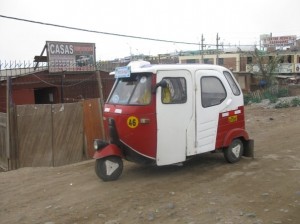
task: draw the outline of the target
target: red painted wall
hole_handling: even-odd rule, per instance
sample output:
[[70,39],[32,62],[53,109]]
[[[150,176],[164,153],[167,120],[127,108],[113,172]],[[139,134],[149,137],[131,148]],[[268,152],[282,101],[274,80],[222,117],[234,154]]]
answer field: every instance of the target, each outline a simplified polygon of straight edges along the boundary
[[13,102],[17,105],[34,104],[35,104],[34,91],[33,89],[19,89],[17,90],[13,90]]

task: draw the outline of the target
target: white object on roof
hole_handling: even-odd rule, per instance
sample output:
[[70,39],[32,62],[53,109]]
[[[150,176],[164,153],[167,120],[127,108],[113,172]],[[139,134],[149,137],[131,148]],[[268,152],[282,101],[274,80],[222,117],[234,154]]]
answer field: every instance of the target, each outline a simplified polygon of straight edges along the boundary
[[131,69],[141,68],[146,67],[150,65],[151,65],[151,63],[147,61],[144,61],[141,60],[137,61],[131,61],[127,66],[131,67]]

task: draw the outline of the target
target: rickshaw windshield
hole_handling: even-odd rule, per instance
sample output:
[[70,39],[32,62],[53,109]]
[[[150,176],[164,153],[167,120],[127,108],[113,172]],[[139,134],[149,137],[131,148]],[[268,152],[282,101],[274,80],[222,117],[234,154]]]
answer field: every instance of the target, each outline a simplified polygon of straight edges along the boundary
[[150,104],[151,100],[151,75],[149,74],[131,74],[131,78],[120,78],[118,79],[114,89],[108,101],[108,103],[112,104],[133,105],[145,105]]

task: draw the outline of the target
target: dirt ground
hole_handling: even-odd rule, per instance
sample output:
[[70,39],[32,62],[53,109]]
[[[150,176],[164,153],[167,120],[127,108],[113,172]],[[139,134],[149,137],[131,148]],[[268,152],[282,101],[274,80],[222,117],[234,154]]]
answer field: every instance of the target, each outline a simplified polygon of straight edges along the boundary
[[40,223],[45,224],[78,223],[128,224],[135,223],[178,223],[195,224],[199,223],[246,224],[277,224],[282,223],[293,224],[300,223],[300,108],[270,109],[252,105],[246,107],[246,124],[250,135],[255,141],[255,159],[244,158],[236,164],[228,164],[221,153],[208,153],[186,163],[182,166],[150,167],[125,162],[123,173],[119,180],[112,182],[102,182],[96,175],[94,171],[94,161],[87,161],[80,163],[61,167],[49,168],[23,168],[18,170],[0,173],[0,223]]

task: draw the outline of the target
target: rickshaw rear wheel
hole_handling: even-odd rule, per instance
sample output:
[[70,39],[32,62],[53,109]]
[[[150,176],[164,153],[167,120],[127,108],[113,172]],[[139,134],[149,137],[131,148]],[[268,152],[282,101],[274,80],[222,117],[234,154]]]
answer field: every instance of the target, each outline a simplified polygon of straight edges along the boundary
[[118,179],[121,174],[123,170],[123,162],[121,157],[115,156],[109,156],[99,159],[97,159],[95,165],[95,171],[98,177],[104,181],[113,181]]
[[243,148],[244,150],[243,143],[240,139],[234,139],[228,147],[224,149],[224,156],[227,162],[231,163],[235,163],[239,161],[241,158],[243,154]]

